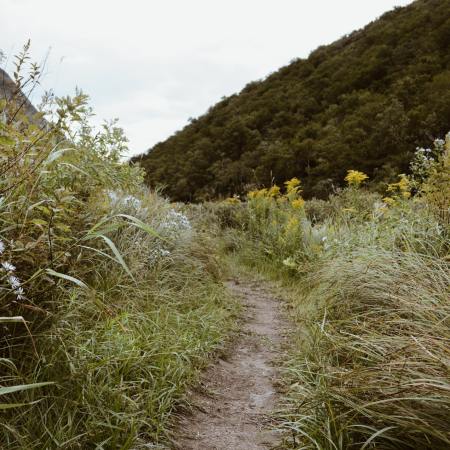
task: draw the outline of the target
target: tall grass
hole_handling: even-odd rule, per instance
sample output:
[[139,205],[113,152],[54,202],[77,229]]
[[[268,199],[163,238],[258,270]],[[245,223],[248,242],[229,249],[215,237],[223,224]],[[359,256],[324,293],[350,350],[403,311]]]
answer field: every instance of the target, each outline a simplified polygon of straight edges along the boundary
[[287,415],[284,427],[303,434],[309,446],[324,448],[359,448],[372,442],[383,448],[445,448],[450,442],[447,423],[450,415],[450,381],[448,375],[449,347],[449,286],[450,276],[447,263],[433,256],[369,247],[365,247],[329,260],[305,281],[309,289],[297,301],[315,305],[316,313],[306,318],[298,308],[299,325],[309,328],[309,340],[286,366],[293,386],[290,394],[291,406],[296,413]]
[[[0,422],[0,447],[13,449],[74,448],[146,448],[164,441],[173,410],[183,401],[186,387],[194,381],[211,354],[221,346],[233,322],[234,306],[220,282],[220,269],[214,257],[214,244],[207,234],[199,230],[179,205],[173,205],[144,187],[142,170],[121,162],[121,155],[126,148],[126,139],[115,123],[105,123],[101,129],[92,129],[89,119],[91,112],[84,94],[78,91],[74,97],[48,99],[44,106],[46,122],[41,117],[31,118],[24,113],[17,98],[0,99],[0,264],[0,325],[0,388],[2,416]],[[38,78],[39,67],[35,66],[27,83],[19,73],[28,62],[27,48],[18,61],[16,80],[18,87],[32,86]]]
[[[443,140],[438,143],[442,150],[434,163],[427,162],[429,169],[420,182],[413,172],[408,185],[404,178],[388,187],[388,199],[352,185],[324,200],[307,201],[302,209],[296,209],[282,197],[256,196],[241,204],[223,203],[210,208],[221,220],[224,250],[235,254],[235,259],[282,281],[285,285],[296,333],[284,370],[287,387],[286,407],[280,417],[281,428],[286,431],[285,448],[314,449],[381,448],[442,449],[450,447],[450,273],[449,269],[450,229],[448,225],[448,188],[440,182],[449,175],[450,138],[445,153]],[[409,193],[412,185],[417,193],[413,199]]]

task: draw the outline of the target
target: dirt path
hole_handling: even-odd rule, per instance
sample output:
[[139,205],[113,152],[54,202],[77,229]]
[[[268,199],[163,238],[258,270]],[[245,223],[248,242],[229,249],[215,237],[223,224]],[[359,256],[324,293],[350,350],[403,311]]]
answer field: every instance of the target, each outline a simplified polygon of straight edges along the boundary
[[178,427],[176,448],[182,450],[256,450],[273,448],[280,439],[275,432],[270,430],[270,415],[277,403],[277,394],[273,383],[277,373],[273,362],[279,355],[285,325],[281,316],[279,303],[260,282],[227,282],[228,288],[241,299],[245,309],[242,331],[226,359],[222,359],[205,373],[202,385],[202,391],[194,395],[193,402],[196,407],[194,414],[182,419]]

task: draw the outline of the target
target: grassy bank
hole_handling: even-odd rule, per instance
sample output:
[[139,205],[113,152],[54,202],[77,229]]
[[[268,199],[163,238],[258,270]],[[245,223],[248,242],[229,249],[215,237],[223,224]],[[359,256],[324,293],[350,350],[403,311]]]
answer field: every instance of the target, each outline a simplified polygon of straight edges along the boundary
[[[220,348],[232,326],[235,307],[220,282],[220,269],[214,256],[214,243],[207,233],[198,230],[194,218],[187,218],[185,211],[144,188],[142,170],[120,162],[121,155],[126,149],[126,139],[115,123],[106,123],[101,130],[93,130],[89,123],[91,113],[86,96],[79,92],[74,98],[48,99],[44,106],[47,122],[32,120],[22,112],[21,97],[0,101],[0,170],[0,322],[2,329],[0,340],[0,447],[12,449],[74,448],[148,448],[164,441],[172,411],[182,401],[186,387],[193,383],[213,352]],[[29,80],[15,79],[21,87],[32,86],[38,74],[32,73]],[[19,74],[28,57],[25,53],[18,58]]]
[[355,448],[448,448],[450,441],[448,425],[450,419],[449,334],[450,300],[449,241],[449,139],[446,146],[439,140],[431,150],[419,150],[413,163],[413,176],[402,176],[388,187],[385,198],[363,190],[364,174],[350,171],[347,178],[348,187],[332,196],[328,201],[314,200],[303,202],[299,180],[290,180],[282,190],[276,187],[251,192],[244,204],[235,198],[211,207],[222,226],[224,248],[237,261],[282,281],[285,285],[292,317],[297,329],[297,338],[284,365],[288,405],[281,418],[281,426],[286,432],[286,448],[344,449]]

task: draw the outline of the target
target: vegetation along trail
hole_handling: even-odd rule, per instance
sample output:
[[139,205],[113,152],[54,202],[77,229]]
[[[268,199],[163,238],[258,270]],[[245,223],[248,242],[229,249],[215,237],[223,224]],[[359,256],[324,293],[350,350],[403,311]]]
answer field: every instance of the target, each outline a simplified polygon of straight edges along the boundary
[[286,328],[277,301],[265,286],[255,281],[229,281],[228,287],[242,302],[245,309],[242,327],[240,335],[227,356],[206,372],[201,392],[194,394],[193,402],[196,410],[191,416],[185,417],[181,420],[176,444],[178,449],[189,450],[223,450],[227,449],[244,450],[269,449],[278,443],[278,434],[270,429],[270,416],[277,404],[278,398],[274,382],[277,374],[274,360],[279,356],[283,340],[283,332]]

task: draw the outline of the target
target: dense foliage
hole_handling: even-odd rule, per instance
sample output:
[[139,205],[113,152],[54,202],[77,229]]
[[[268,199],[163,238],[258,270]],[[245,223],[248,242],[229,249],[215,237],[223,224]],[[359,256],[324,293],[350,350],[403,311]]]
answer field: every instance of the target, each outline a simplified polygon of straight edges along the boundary
[[352,167],[368,174],[373,184],[379,185],[406,171],[415,148],[446,132],[450,122],[450,0],[418,0],[409,6],[391,11],[363,29],[344,37],[331,45],[318,48],[306,60],[297,60],[261,81],[249,83],[239,94],[224,99],[203,115],[164,142],[158,144],[146,154],[135,158],[146,169],[146,183],[152,186],[164,185],[166,194],[177,200],[197,200],[244,192],[248,184],[267,186],[296,176],[302,179],[305,196],[324,196],[334,186],[341,184],[347,168]]
[[[29,65],[28,44],[16,60],[16,73],[0,103],[0,447],[13,449],[162,448],[177,405],[184,401],[184,393],[232,328],[236,304],[226,295],[216,258],[219,241],[233,263],[244,263],[284,281],[291,291],[288,312],[296,325],[283,363],[287,385],[285,407],[278,423],[285,432],[285,448],[362,448],[446,448],[450,445],[449,346],[450,137],[435,140],[433,148],[415,148],[433,135],[442,136],[450,120],[449,1],[423,0],[389,13],[375,23],[248,87],[239,95],[228,98],[141,160],[146,170],[120,162],[128,142],[115,121],[93,130],[86,96],[80,91],[73,97],[44,99],[40,114],[26,107],[26,95],[40,78],[39,66],[31,65],[29,77],[20,75]],[[183,200],[234,194],[224,201],[191,205],[172,204],[144,185],[144,177],[150,184],[165,183],[171,196]],[[304,198],[326,193],[331,183],[342,184],[327,200]],[[365,187],[386,181],[382,195]],[[248,192],[245,202],[238,194]]]
[[28,46],[17,59],[13,90],[0,99],[0,408],[0,447],[11,449],[153,448],[163,438],[174,406],[181,401],[186,387],[194,380],[212,351],[221,345],[229,325],[232,305],[218,280],[218,270],[209,239],[195,229],[193,222],[178,208],[144,186],[142,170],[119,161],[126,148],[126,139],[116,123],[105,123],[101,129],[92,129],[89,120],[91,113],[86,96],[79,92],[73,97],[57,98],[48,97],[44,103],[45,121],[40,113],[34,118],[23,101],[39,77],[39,67],[32,64],[29,76],[21,74],[29,65]]
[[283,281],[289,292],[287,312],[296,324],[291,337],[290,356],[283,361],[289,402],[280,418],[280,427],[286,431],[286,448],[335,450],[371,448],[394,449],[442,449],[450,447],[450,390],[449,370],[450,326],[450,259],[450,133],[446,141],[436,140],[433,148],[416,150],[409,176],[401,175],[398,181],[389,185],[384,196],[364,189],[365,173],[349,170],[346,178],[347,186],[326,200],[313,199],[299,204],[299,183],[295,179],[295,196],[292,195],[292,180],[286,183],[286,192],[271,188],[250,193],[245,203],[232,199],[211,206],[223,228],[225,247],[232,255],[234,265],[239,261]]

